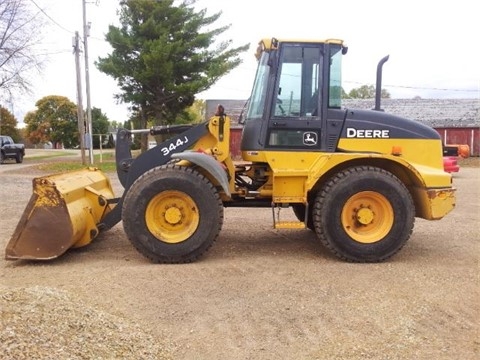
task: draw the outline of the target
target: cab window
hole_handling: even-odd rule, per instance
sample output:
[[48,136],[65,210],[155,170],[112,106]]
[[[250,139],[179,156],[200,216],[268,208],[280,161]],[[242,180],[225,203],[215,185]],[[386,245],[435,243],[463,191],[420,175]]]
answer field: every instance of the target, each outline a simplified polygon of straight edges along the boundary
[[329,102],[328,106],[332,108],[341,108],[341,104],[342,86],[341,88],[342,80],[341,76],[342,72],[342,58],[341,47],[340,47],[334,51],[331,57],[330,66],[330,71],[329,94]]
[[319,47],[291,45],[285,45],[282,50],[280,58],[279,69],[279,77],[277,81],[276,94],[276,100],[273,105],[273,113],[275,117],[311,117],[318,116],[319,100],[319,88],[321,72],[320,67],[321,53]]

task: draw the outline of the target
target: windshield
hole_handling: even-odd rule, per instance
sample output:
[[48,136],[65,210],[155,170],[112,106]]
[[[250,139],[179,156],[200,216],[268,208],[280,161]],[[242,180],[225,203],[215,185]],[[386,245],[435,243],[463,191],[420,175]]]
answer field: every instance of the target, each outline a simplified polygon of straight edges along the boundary
[[268,75],[269,77],[270,66],[268,65],[269,53],[267,52],[263,52],[260,58],[252,91],[247,112],[246,120],[253,119],[257,119],[262,118],[265,103],[267,95]]

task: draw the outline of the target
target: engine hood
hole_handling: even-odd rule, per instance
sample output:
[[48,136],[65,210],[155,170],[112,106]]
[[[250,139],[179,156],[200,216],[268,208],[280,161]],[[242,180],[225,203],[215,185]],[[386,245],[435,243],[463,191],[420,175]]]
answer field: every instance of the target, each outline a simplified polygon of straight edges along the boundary
[[408,139],[440,139],[438,132],[431,127],[422,123],[380,111],[353,109],[346,109],[346,118],[341,135],[342,138],[374,138],[393,139],[397,138]]

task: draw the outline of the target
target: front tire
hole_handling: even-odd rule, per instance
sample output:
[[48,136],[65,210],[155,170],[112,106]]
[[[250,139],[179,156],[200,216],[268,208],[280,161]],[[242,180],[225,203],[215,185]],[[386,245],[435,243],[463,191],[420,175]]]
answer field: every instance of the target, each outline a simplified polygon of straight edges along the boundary
[[125,197],[122,210],[122,218],[124,229],[129,239],[139,252],[154,262],[161,263],[184,263],[194,261],[211,247],[219,234],[223,223],[223,205],[217,191],[211,182],[204,176],[192,168],[169,164],[152,169],[138,178],[128,191]]
[[338,257],[345,260],[355,262],[378,262],[388,259],[400,250],[408,240],[413,230],[415,215],[414,205],[410,194],[401,181],[392,174],[382,169],[368,166],[359,166],[346,169],[333,176],[323,187],[316,197],[313,213],[313,219],[316,232],[321,242]]

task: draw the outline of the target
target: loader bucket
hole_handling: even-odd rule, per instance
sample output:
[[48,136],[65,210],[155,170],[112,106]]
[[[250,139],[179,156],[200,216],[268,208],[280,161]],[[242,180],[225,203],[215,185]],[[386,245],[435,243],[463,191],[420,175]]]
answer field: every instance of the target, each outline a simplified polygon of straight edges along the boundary
[[6,259],[17,259],[46,260],[55,258],[66,252],[69,248],[85,246],[91,242],[99,233],[97,225],[103,217],[111,210],[112,206],[109,202],[114,196],[109,179],[99,170],[94,168],[89,168],[83,170],[37,178],[33,179],[33,193],[6,248]]

